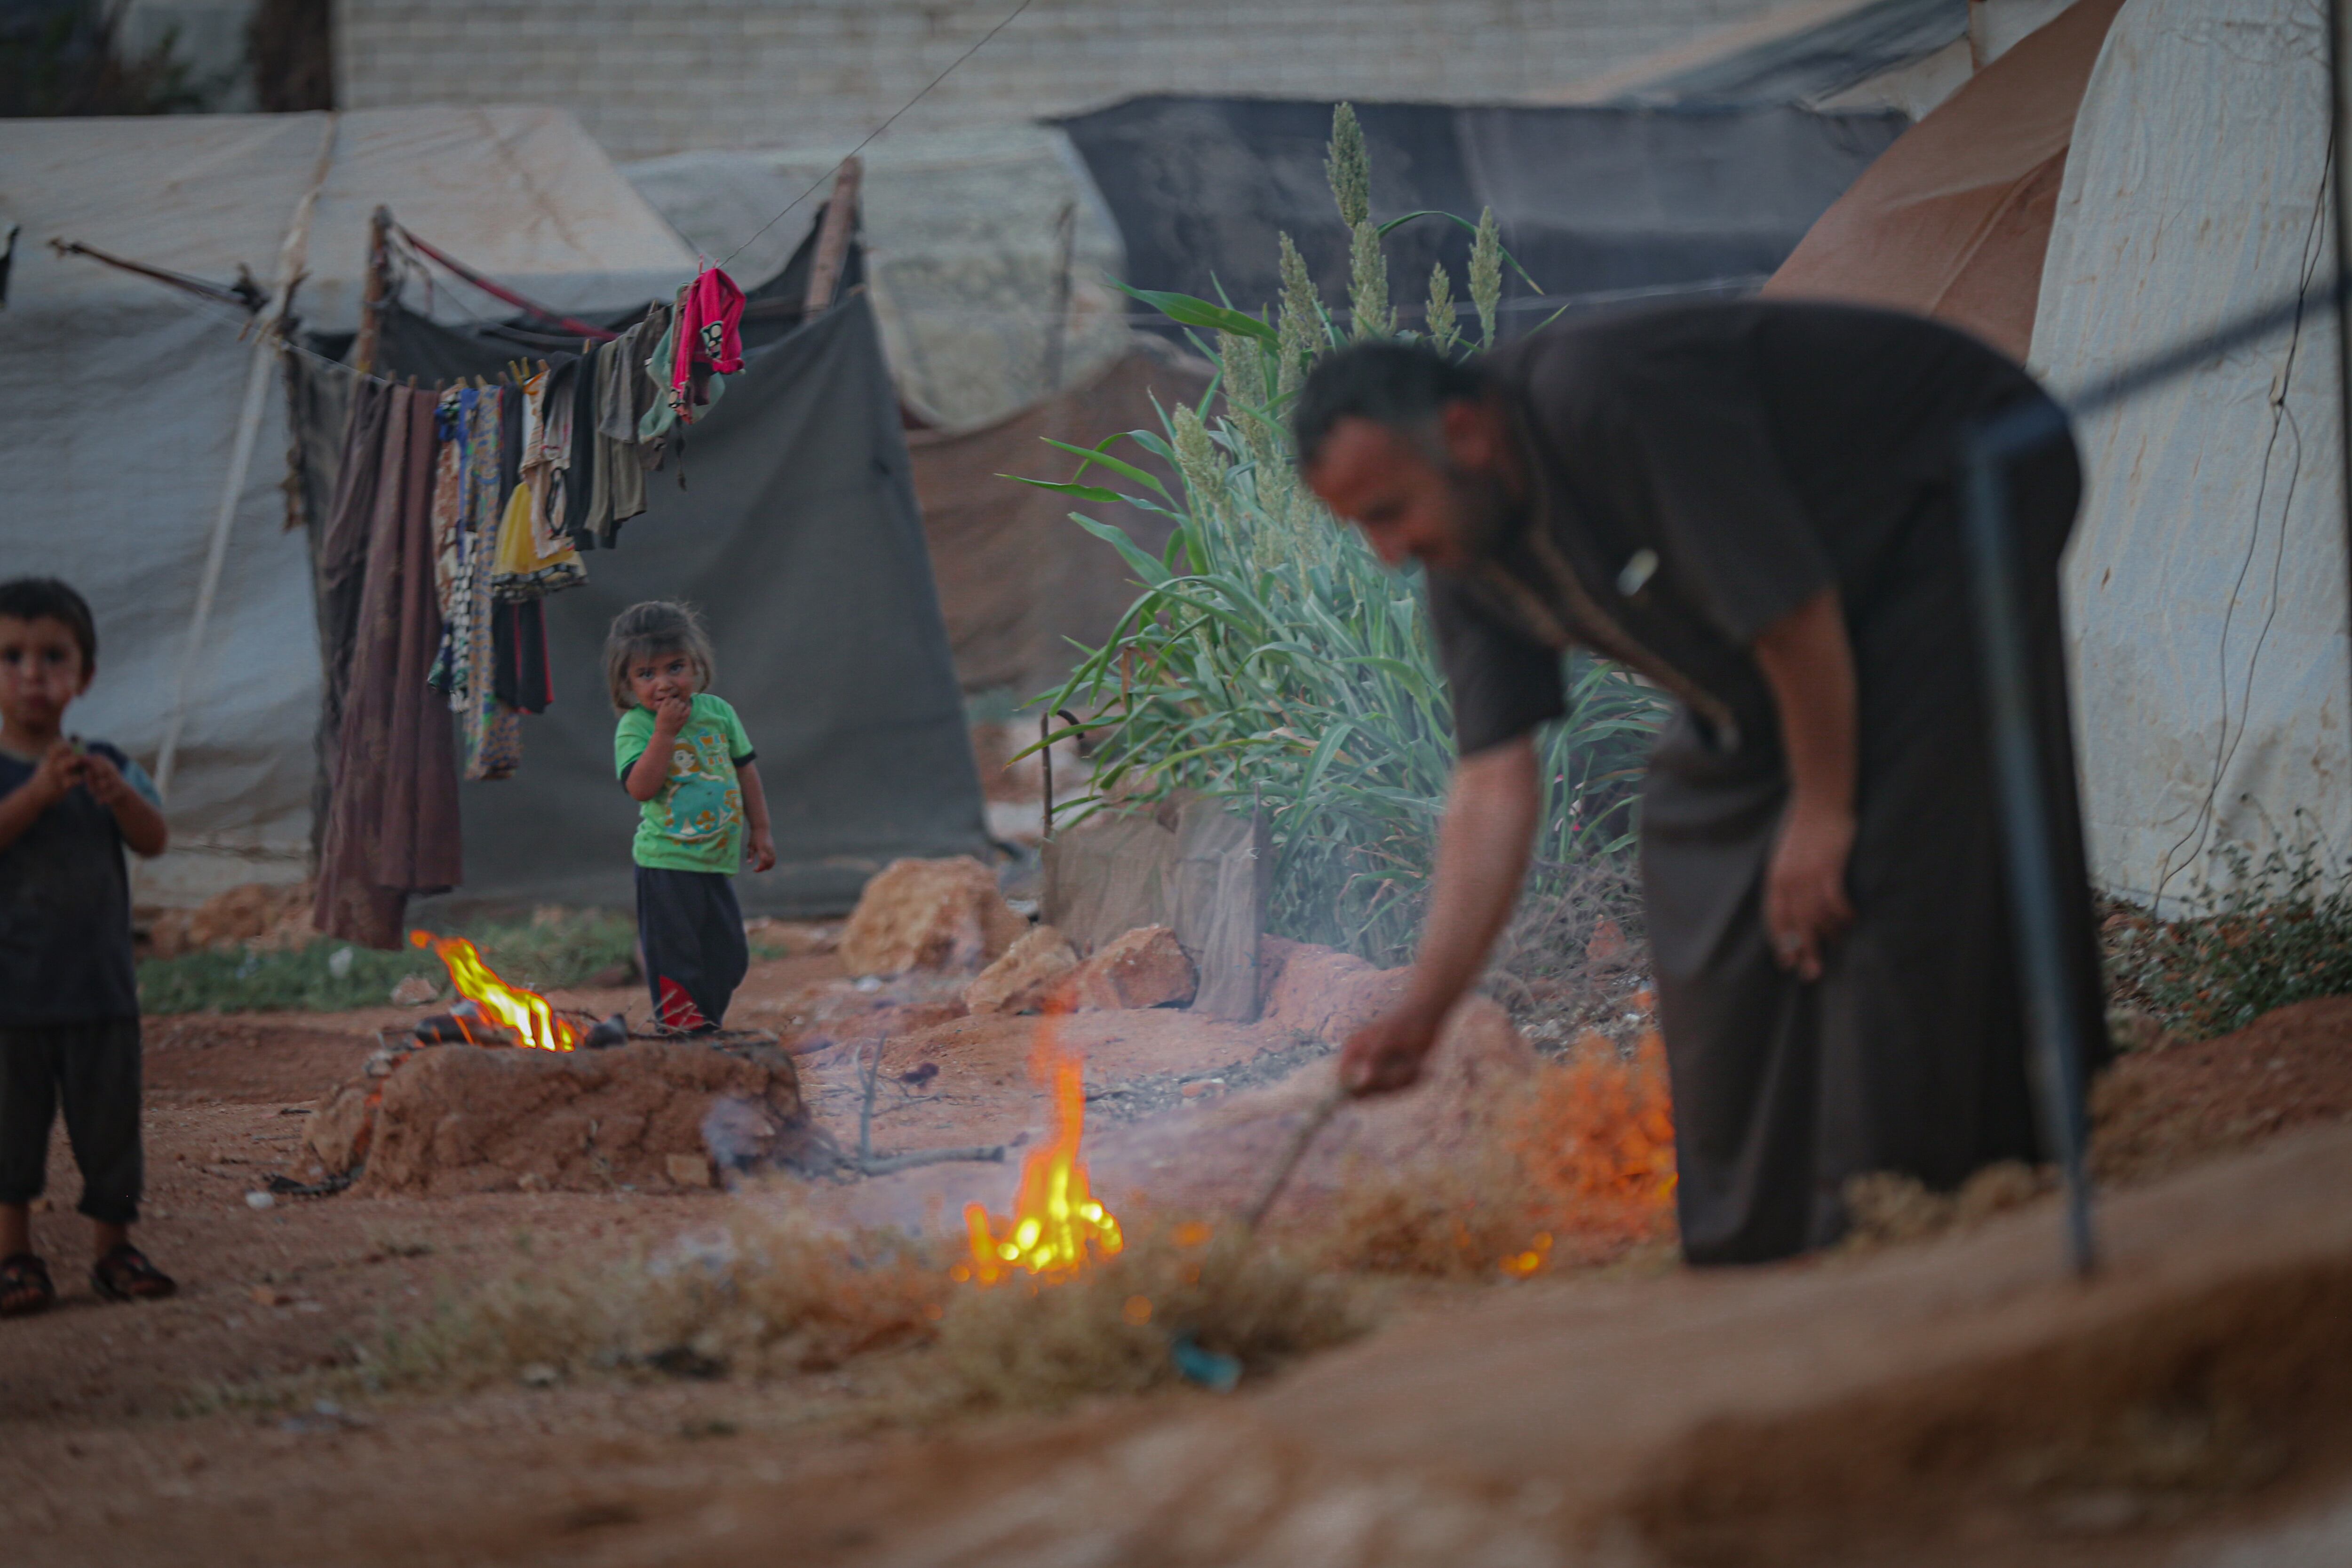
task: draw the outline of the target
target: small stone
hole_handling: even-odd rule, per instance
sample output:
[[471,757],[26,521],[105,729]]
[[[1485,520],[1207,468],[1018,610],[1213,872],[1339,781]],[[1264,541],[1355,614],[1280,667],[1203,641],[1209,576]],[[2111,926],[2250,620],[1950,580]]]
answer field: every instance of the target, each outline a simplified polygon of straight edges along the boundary
[[276,1205],[275,1195],[266,1191],[248,1191],[245,1195],[245,1202],[249,1209],[257,1212],[269,1210]]
[[1003,954],[1027,930],[1027,923],[1004,902],[993,873],[974,858],[961,857],[940,859],[899,859],[869,880],[841,936],[838,951],[844,969],[856,975],[894,975],[914,970],[978,971]]
[[520,1368],[518,1374],[519,1380],[524,1386],[537,1388],[552,1387],[562,1380],[559,1368],[545,1363],[530,1363]]
[[970,1014],[1014,1014],[1034,1011],[1044,1005],[1056,983],[1079,966],[1078,955],[1055,927],[1040,925],[1024,935],[966,987],[963,999]]
[[1617,922],[1605,917],[1598,924],[1586,947],[1585,956],[1588,964],[1596,969],[1606,970],[1622,967],[1632,956],[1632,947]]
[[266,1284],[259,1284],[250,1287],[249,1297],[257,1304],[266,1307],[278,1307],[290,1304],[294,1298],[274,1286]]
[[666,1156],[664,1163],[665,1171],[671,1182],[680,1187],[707,1188],[713,1185],[713,1174],[710,1163],[705,1156],[675,1153]]
[[393,1005],[402,1006],[419,1006],[432,1004],[438,996],[438,988],[432,980],[423,975],[412,974],[404,977],[392,987],[389,999]]
[[524,1173],[517,1178],[516,1184],[519,1190],[530,1193],[542,1193],[551,1189],[545,1175],[534,1171]]
[[1197,973],[1169,926],[1154,926],[1130,931],[1107,943],[1055,988],[1053,1001],[1073,1012],[1136,1009],[1186,1003],[1192,999],[1197,983]]
[[1221,1096],[1226,1086],[1222,1079],[1211,1079],[1184,1083],[1180,1091],[1181,1098],[1187,1100]]

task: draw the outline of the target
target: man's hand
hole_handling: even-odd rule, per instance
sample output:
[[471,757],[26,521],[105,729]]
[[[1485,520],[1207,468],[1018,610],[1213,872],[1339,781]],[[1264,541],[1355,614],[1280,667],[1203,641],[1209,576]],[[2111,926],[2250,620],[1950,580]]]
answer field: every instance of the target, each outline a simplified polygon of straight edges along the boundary
[[1391,1012],[1355,1033],[1344,1046],[1339,1081],[1358,1095],[1399,1090],[1414,1083],[1451,1008],[1480,978],[1495,939],[1509,916],[1526,872],[1539,803],[1538,773],[1532,740],[1524,736],[1464,757],[1457,764],[1440,835],[1428,915],[1405,1000]]
[[751,870],[756,873],[770,871],[777,863],[777,853],[771,831],[763,826],[752,829],[747,836],[747,850]]
[[674,694],[656,704],[654,731],[656,741],[665,747],[679,734],[692,717],[692,704],[690,696]]
[[1765,917],[1777,963],[1809,983],[1821,978],[1826,946],[1850,924],[1854,916],[1844,881],[1857,827],[1851,811],[1793,801],[1781,826],[1768,870],[1765,891]]
[[1752,651],[1774,694],[1791,787],[1790,801],[1767,871],[1763,911],[1776,962],[1809,983],[1821,978],[1826,947],[1854,918],[1846,889],[1846,873],[1856,834],[1857,752],[1857,687],[1851,646],[1835,589],[1824,589],[1759,634]]
[[1417,1081],[1427,1056],[1435,1044],[1444,1016],[1432,1016],[1426,1007],[1410,1001],[1352,1033],[1343,1047],[1339,1070],[1339,1083],[1353,1095],[1365,1096],[1404,1089]]

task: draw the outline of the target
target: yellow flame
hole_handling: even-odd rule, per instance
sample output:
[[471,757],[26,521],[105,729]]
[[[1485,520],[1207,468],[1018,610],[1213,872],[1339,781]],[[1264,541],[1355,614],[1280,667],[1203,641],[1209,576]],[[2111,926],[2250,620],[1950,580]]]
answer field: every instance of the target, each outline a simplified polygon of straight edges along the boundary
[[980,1203],[965,1208],[971,1259],[953,1269],[954,1278],[992,1286],[1019,1269],[1034,1276],[1062,1275],[1077,1269],[1091,1257],[1109,1257],[1122,1250],[1123,1240],[1118,1222],[1090,1194],[1086,1166],[1077,1157],[1082,1138],[1085,1103],[1082,1058],[1058,1050],[1056,1017],[1043,1019],[1033,1069],[1054,1094],[1053,1136],[1025,1160],[1013,1215],[999,1228]]
[[485,1019],[512,1031],[523,1045],[553,1051],[572,1051],[580,1033],[572,1024],[555,1016],[549,1002],[538,994],[505,984],[488,968],[473,944],[462,937],[437,938],[418,929],[410,935],[413,945],[434,952],[446,965],[456,990],[477,1005]]

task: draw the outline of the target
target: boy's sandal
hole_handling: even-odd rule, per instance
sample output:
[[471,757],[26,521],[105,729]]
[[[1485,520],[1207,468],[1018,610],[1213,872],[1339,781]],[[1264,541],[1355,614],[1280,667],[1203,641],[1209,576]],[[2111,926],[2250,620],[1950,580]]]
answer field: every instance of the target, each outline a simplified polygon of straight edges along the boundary
[[176,1282],[153,1266],[139,1249],[126,1243],[111,1249],[98,1259],[90,1272],[91,1284],[100,1297],[111,1302],[164,1299],[176,1293]]
[[32,1253],[19,1253],[0,1260],[0,1317],[28,1316],[47,1310],[56,1300],[56,1289],[44,1260]]

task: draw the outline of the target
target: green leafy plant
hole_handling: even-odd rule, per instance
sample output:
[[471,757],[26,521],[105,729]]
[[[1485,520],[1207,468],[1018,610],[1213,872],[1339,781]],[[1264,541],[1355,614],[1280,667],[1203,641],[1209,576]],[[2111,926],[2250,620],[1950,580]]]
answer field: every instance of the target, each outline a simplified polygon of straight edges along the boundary
[[[1381,237],[1418,214],[1374,226],[1364,144],[1351,108],[1337,110],[1328,173],[1351,240],[1350,328],[1334,322],[1289,236],[1280,237],[1282,296],[1272,321],[1192,297],[1129,290],[1188,328],[1218,373],[1208,396],[1124,437],[1175,471],[1173,487],[1109,449],[1049,443],[1081,458],[1070,481],[1024,480],[1088,503],[1125,502],[1175,522],[1166,553],[1154,557],[1119,528],[1075,512],[1075,521],[1120,552],[1145,589],[1108,642],[1088,654],[1046,707],[1089,710],[1097,752],[1093,791],[1056,821],[1066,826],[1117,800],[1153,800],[1183,787],[1263,807],[1276,846],[1269,923],[1281,933],[1351,949],[1382,963],[1405,958],[1417,931],[1454,752],[1450,708],[1417,578],[1384,569],[1355,531],[1339,526],[1298,479],[1284,417],[1313,359],[1351,339],[1394,331]],[[1610,663],[1578,654],[1569,665],[1570,716],[1538,739],[1544,796],[1535,881],[1539,893],[1597,858],[1621,856],[1633,836],[1632,775],[1664,708],[1653,693]],[[1473,226],[1469,285],[1482,346],[1492,346],[1506,257],[1491,210]],[[1431,279],[1428,337],[1446,353],[1462,343],[1450,279],[1441,263]],[[1124,484],[1086,483],[1091,469]]]
[[2110,922],[2109,962],[2119,999],[2142,1005],[2169,1029],[2188,1038],[2202,1038],[2237,1029],[2273,1008],[2319,997],[2352,994],[2352,861],[2331,866],[2314,829],[2306,825],[2294,839],[2276,832],[2259,861],[2249,845],[2224,845],[2214,855],[2224,873],[2218,889],[2210,881],[2199,889],[2185,917],[2172,921],[2126,915]]

